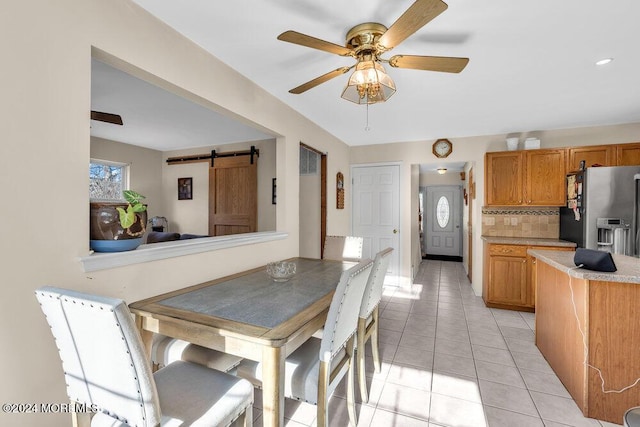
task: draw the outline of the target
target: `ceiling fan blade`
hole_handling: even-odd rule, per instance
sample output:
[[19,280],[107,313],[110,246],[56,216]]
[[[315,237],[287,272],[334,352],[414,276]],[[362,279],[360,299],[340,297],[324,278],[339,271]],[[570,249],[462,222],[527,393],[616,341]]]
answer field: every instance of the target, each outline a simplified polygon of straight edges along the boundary
[[345,47],[291,30],[282,33],[276,38],[279,40],[312,48],[343,56],[349,56],[353,54],[353,50]]
[[469,61],[469,58],[448,57],[428,56],[396,55],[389,59],[389,63],[392,67],[443,72],[454,73],[459,73],[464,69]]
[[107,113],[95,111],[91,111],[91,119],[94,120],[101,121],[113,124],[119,125],[123,125],[123,122],[121,116],[116,114]]
[[323,75],[301,85],[293,89],[289,90],[290,93],[295,94],[300,94],[329,80],[346,73],[356,65],[348,67],[342,67],[327,73]]
[[378,44],[388,51],[392,49],[418,30],[447,9],[447,4],[440,0],[416,0],[389,28],[379,39]]

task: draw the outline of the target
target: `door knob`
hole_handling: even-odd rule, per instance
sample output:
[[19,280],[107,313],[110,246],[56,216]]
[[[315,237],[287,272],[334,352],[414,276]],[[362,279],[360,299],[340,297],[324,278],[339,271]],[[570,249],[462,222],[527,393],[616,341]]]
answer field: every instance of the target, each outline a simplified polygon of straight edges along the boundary
[[394,234],[397,234],[398,232],[397,228],[396,230],[395,228],[393,231]]

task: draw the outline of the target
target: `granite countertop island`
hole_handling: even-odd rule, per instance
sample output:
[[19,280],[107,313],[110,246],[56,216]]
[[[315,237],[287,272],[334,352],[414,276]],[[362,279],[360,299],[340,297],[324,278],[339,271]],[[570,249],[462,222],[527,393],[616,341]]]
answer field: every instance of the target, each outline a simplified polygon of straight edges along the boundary
[[568,247],[575,248],[577,244],[565,240],[544,238],[520,237],[510,237],[488,236],[480,236],[485,242],[493,244],[509,244],[516,245],[539,246],[547,246]]
[[612,255],[618,271],[610,273],[575,268],[574,253],[560,250],[543,250],[529,249],[528,254],[535,258],[536,308],[536,344],[571,395],[585,416],[618,424],[628,408],[636,406],[640,400],[640,384],[635,383],[640,374],[640,359],[638,355],[638,343],[640,339],[640,318],[637,314],[640,300],[640,259],[622,255]]
[[528,253],[536,258],[540,261],[544,262],[567,274],[572,277],[588,280],[599,281],[634,283],[640,284],[640,258],[637,258],[623,255],[611,254],[616,265],[617,271],[611,273],[594,271],[582,268],[576,268],[574,261],[575,252],[529,249]]

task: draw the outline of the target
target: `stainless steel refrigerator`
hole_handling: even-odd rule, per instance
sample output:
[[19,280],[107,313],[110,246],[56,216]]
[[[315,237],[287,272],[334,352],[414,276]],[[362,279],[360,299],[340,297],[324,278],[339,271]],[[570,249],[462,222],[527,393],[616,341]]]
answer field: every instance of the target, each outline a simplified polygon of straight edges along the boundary
[[560,208],[560,239],[574,242],[580,247],[640,257],[640,166],[619,166],[617,167],[593,167],[567,174],[567,203],[565,207]]

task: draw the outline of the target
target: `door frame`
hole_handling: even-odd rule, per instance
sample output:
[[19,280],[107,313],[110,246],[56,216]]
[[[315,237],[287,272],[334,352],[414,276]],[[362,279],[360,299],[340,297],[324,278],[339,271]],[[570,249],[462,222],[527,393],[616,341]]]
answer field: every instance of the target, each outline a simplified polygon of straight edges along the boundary
[[[399,161],[393,162],[386,162],[366,163],[354,164],[350,165],[350,178],[348,183],[351,194],[351,208],[349,226],[350,230],[350,234],[353,234],[354,224],[354,217],[353,212],[355,191],[353,191],[353,183],[354,169],[359,168],[377,167],[394,166],[398,167],[398,195],[399,199],[398,208],[398,229],[400,235],[398,239],[398,248],[393,249],[397,250],[398,258],[398,269],[397,276],[395,280],[396,286],[401,287],[407,283],[412,282],[411,273],[404,274],[405,272],[402,255],[404,243],[403,230],[405,228],[411,229],[410,226],[404,227],[403,214],[403,167],[403,162]],[[409,240],[409,247],[411,244],[411,240]],[[411,239],[411,235],[406,238]],[[409,282],[405,279],[409,277]]]
[[328,154],[300,141],[299,146],[316,153],[320,156],[320,259],[324,258],[324,243],[327,232],[327,195],[328,191],[327,186],[327,168]]
[[468,213],[467,211],[468,219],[468,228],[467,232],[468,238],[468,254],[467,261],[468,271],[467,276],[470,282],[474,281],[473,280],[473,213],[473,208],[474,192],[473,188],[474,182],[474,173],[473,166],[471,166],[467,174],[468,178],[467,185],[467,197],[468,207],[467,205]]

